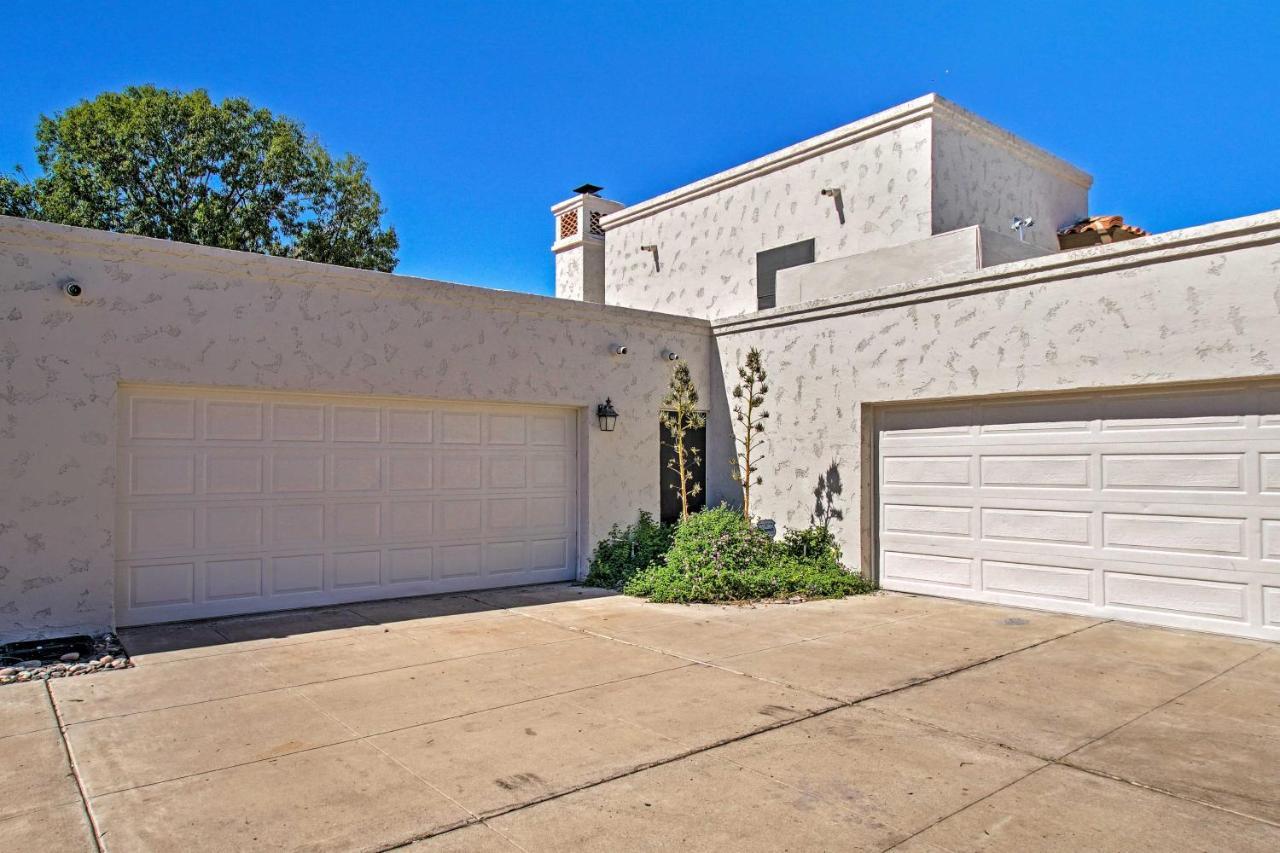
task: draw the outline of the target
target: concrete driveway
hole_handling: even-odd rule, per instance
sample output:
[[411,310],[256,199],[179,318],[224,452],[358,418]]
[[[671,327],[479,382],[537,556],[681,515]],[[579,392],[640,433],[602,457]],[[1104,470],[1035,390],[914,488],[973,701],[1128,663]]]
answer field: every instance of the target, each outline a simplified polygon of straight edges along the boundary
[[748,608],[658,606],[561,584],[123,632],[136,669],[0,689],[0,850],[380,850],[410,844],[421,851],[682,849],[687,850],[1280,850],[1280,648],[1259,643],[1020,610],[887,594],[830,602]]

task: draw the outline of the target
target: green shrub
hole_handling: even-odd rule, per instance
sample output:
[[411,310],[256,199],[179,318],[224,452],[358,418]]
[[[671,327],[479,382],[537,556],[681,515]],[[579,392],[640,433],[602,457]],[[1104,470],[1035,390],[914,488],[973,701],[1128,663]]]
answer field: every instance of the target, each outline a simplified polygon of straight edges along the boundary
[[812,558],[817,559],[829,558],[838,563],[841,556],[841,551],[828,527],[819,524],[805,529],[789,530],[784,536],[780,546],[789,554],[800,559]]
[[722,504],[718,507],[704,510],[691,516],[676,527],[674,538],[665,558],[666,564],[682,571],[699,571],[738,572],[765,561],[772,544],[770,536],[747,522],[739,511]]
[[660,602],[715,602],[794,598],[831,598],[871,591],[874,586],[839,564],[839,552],[828,530],[821,528],[791,532],[781,543],[774,543],[769,536],[750,525],[738,511],[723,506],[694,515],[679,525],[664,560],[634,574],[623,588],[624,592]]
[[585,585],[621,590],[628,580],[639,571],[662,561],[671,543],[675,530],[675,525],[663,525],[657,522],[650,512],[641,511],[637,522],[622,529],[615,524],[611,529],[608,537],[598,543],[589,566],[589,572],[584,581]]
[[638,573],[623,589],[628,594],[646,597],[655,602],[737,602],[757,600],[836,598],[873,591],[874,587],[860,576],[830,562],[801,560],[786,554],[776,554],[768,562],[733,572],[701,571],[682,572],[668,564],[657,565]]

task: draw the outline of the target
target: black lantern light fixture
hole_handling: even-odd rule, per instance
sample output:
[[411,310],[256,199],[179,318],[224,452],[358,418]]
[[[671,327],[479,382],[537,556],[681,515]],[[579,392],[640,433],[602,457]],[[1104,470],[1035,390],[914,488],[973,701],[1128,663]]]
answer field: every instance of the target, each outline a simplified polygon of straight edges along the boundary
[[596,411],[599,422],[599,427],[601,431],[609,432],[615,429],[618,413],[614,408],[609,397],[603,404],[599,404]]

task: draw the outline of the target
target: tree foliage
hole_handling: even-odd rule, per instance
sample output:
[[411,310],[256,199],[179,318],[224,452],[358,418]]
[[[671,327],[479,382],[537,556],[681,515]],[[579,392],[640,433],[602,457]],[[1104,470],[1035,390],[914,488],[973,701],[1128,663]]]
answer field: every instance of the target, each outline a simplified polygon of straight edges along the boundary
[[382,226],[383,206],[368,177],[365,162],[351,154],[335,159],[294,120],[251,106],[246,99],[231,98],[215,104],[203,89],[185,93],[145,85],[99,95],[37,122],[36,152],[41,174],[29,180],[21,173],[0,177],[0,213],[98,229],[390,272],[397,263],[398,238],[393,228]]
[[693,465],[701,465],[698,448],[686,444],[686,436],[688,432],[702,428],[705,424],[705,413],[698,410],[699,396],[687,365],[682,360],[674,366],[668,392],[663,401],[664,410],[661,416],[661,422],[671,437],[675,455],[668,463],[668,468],[676,474],[677,480],[673,487],[679,494],[681,501],[681,519],[689,518],[689,498],[698,496],[702,485],[694,482]]
[[762,477],[758,472],[760,463],[764,457],[760,454],[760,445],[764,442],[765,421],[770,415],[763,407],[768,389],[766,372],[763,367],[762,352],[753,346],[747,353],[743,364],[738,369],[741,382],[735,386],[732,393],[735,401],[733,410],[735,419],[742,427],[742,435],[736,438],[737,449],[733,474],[734,479],[741,484],[743,493],[743,517],[750,522],[750,492],[753,484],[758,485],[762,483]]

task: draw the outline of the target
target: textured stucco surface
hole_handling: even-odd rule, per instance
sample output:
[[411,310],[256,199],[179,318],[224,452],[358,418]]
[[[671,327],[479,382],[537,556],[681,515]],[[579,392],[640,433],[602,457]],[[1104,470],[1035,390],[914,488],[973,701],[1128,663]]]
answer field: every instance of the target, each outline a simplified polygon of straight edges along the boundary
[[979,234],[979,269],[1001,264],[1027,260],[1056,252],[1057,248],[1047,249],[1029,240],[1021,241],[1008,231],[1000,232],[981,226],[977,226]]
[[870,495],[870,434],[863,421],[870,405],[912,401],[1277,376],[1280,371],[1280,216],[1280,212],[1008,265],[991,270],[882,289],[850,300],[828,300],[790,311],[781,308],[716,325],[720,363],[729,386],[748,347],[761,347],[770,376],[770,419],[763,484],[752,491],[752,507],[784,528],[809,524],[819,477],[837,469],[842,490],[833,503],[844,519],[834,523],[850,563],[866,565],[863,537],[874,521],[864,511],[863,494]]
[[926,278],[967,272],[993,265],[1045,255],[1047,251],[1033,244],[1021,242],[980,226],[971,226],[898,246],[889,247],[857,255],[779,270],[777,277],[776,305],[784,307]]
[[555,298],[591,302],[601,304],[605,302],[605,259],[604,246],[601,242],[586,241],[576,246],[559,252],[555,256]]
[[[935,95],[928,95],[656,198],[625,208],[606,219],[606,303],[719,320],[756,310],[756,253],[809,238],[815,240],[815,263],[844,258],[976,225],[1007,233],[1012,215],[1034,216],[1039,224],[1027,238],[1047,250],[1056,250],[1055,224],[1070,224],[1088,213],[1089,176],[1067,163]],[[649,254],[638,247],[651,244],[658,246],[663,269],[654,272]],[[821,195],[824,188],[840,189],[844,216],[842,223],[833,198]]]
[[584,253],[582,247],[559,252],[555,257],[555,297],[562,299],[584,301],[583,257]]
[[1012,146],[1003,131],[970,121],[968,113],[947,110],[935,114],[933,125],[932,179],[933,183],[932,223],[935,234],[976,224],[1008,235],[1012,217],[1033,218],[1035,223],[1026,233],[1026,241],[1049,251],[1058,251],[1057,231],[1088,216],[1089,177],[1023,146]]
[[[583,510],[579,554],[585,556],[613,522],[632,520],[638,507],[658,508],[658,410],[670,368],[659,356],[668,347],[684,353],[699,383],[707,384],[711,337],[705,322],[550,299],[0,218],[0,369],[0,464],[6,487],[0,491],[0,637],[59,633],[111,624],[117,388],[123,382],[388,395],[428,399],[522,402],[578,407]],[[600,433],[590,410],[610,395],[621,413],[615,433]],[[72,277],[86,289],[81,300],[69,300],[58,287]],[[609,344],[627,342],[631,356],[610,357]]]
[[[815,238],[815,260],[821,261],[915,240],[930,235],[930,136],[928,119],[907,125],[609,230],[606,245],[606,303],[716,319],[756,310],[755,263],[758,251]],[[832,199],[820,193],[827,186],[842,187],[846,221],[841,225]],[[655,273],[650,255],[639,246],[658,245],[662,269]]]

